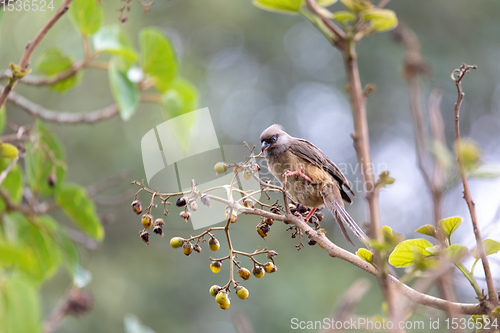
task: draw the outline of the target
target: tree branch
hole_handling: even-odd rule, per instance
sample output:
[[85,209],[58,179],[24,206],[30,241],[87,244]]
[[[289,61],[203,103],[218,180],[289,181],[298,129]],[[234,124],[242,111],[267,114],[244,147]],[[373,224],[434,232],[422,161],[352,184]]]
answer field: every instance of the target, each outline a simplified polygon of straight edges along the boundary
[[119,114],[119,110],[118,105],[114,104],[100,110],[81,113],[77,113],[59,112],[54,110],[50,110],[43,107],[14,92],[11,92],[8,97],[9,101],[18,106],[35,117],[51,122],[63,124],[75,124],[86,123],[88,124],[93,123],[111,118]]
[[455,119],[455,139],[459,168],[464,190],[464,198],[467,204],[469,210],[478,252],[480,255],[484,270],[488,293],[489,300],[493,302],[493,305],[498,305],[498,299],[494,283],[489,264],[482,240],[481,234],[478,226],[478,222],[475,208],[475,204],[472,199],[469,187],[465,168],[461,152],[459,114],[460,116],[460,108],[465,94],[462,89],[461,81],[466,74],[470,72],[471,69],[477,69],[477,66],[464,64],[458,69],[456,69],[452,72],[451,77],[455,82],[457,89],[458,96],[454,107]]
[[[232,201],[215,196],[206,194],[210,199],[224,204],[245,214],[254,215],[270,218],[276,221],[280,221],[286,224],[293,224],[303,231],[306,235],[319,243],[328,253],[331,257],[341,259],[348,262],[361,269],[375,276],[379,275],[378,270],[373,266],[356,255],[339,247],[326,237],[324,233],[316,231],[299,218],[290,214],[286,215],[275,214],[258,208],[249,208],[242,205],[236,201]],[[450,308],[457,312],[464,314],[485,314],[487,309],[481,304],[472,304],[452,302],[422,293],[402,283],[395,276],[387,275],[388,279],[391,285],[395,287],[411,301],[426,306],[445,311]]]
[[[59,19],[61,17],[66,13],[72,0],[65,0],[61,6],[56,12],[49,20],[40,30],[35,36],[33,40],[28,43],[22,56],[20,60],[19,65],[22,69],[27,69],[32,55],[34,51],[46,34]],[[3,88],[3,92],[0,96],[0,108],[4,105],[10,93],[14,89],[19,79],[14,79],[13,81]]]

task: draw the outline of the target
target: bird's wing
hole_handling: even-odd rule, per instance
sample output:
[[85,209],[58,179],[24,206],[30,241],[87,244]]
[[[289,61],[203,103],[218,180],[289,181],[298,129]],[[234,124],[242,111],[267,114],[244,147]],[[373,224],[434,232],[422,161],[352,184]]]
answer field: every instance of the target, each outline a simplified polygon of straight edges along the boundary
[[343,185],[354,197],[355,195],[348,182],[348,181],[344,175],[341,171],[322,151],[309,141],[301,139],[296,138],[290,146],[293,153],[309,162],[318,167],[323,169],[329,173],[339,184],[341,190],[342,198],[349,203],[353,202],[343,190]]

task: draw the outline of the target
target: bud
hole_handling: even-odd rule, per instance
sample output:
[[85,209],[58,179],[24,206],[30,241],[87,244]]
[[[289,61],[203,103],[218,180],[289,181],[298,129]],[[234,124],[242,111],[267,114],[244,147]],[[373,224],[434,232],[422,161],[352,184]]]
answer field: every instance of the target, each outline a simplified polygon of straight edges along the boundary
[[165,224],[164,220],[160,218],[159,218],[155,220],[153,231],[156,234],[158,234],[162,236],[163,238],[163,227]]
[[201,202],[205,205],[209,207],[210,207],[210,200],[208,196],[204,194],[201,197]]
[[182,211],[180,214],[180,216],[186,221],[184,222],[188,222],[189,219],[191,215],[190,213],[186,211]]
[[[47,179],[47,184],[52,188],[56,186],[57,182],[56,175],[53,173],[51,173]],[[142,211],[138,213],[139,215]]]
[[149,245],[149,234],[146,229],[142,229],[144,230],[140,231],[140,238],[147,244],[145,245]]
[[142,205],[140,201],[138,200],[134,200],[131,205],[133,209],[134,212],[139,215],[140,214],[142,213]]
[[260,171],[261,167],[260,169],[260,166],[256,163],[255,162],[251,164],[251,166],[252,170],[256,171]]
[[187,205],[188,203],[188,207],[193,211],[196,211],[198,208],[198,204],[195,199],[189,199]]
[[[226,208],[225,217],[227,221],[229,218],[231,223],[235,223],[237,220],[237,214],[236,210],[232,209],[229,207]],[[229,216],[231,213],[231,217]]]
[[268,259],[272,259],[275,256],[279,254],[275,251],[271,250],[267,252],[267,257]]
[[183,244],[183,251],[186,256],[188,256],[192,253],[193,247],[193,245],[189,242],[187,242]]

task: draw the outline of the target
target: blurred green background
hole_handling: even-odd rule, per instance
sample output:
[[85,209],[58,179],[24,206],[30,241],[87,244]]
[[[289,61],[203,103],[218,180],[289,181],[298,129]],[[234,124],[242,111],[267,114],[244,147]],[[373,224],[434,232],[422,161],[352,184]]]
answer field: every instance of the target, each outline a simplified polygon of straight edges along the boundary
[[[66,318],[58,332],[122,332],[125,314],[133,314],[157,332],[236,332],[234,321],[243,316],[257,332],[290,332],[290,319],[321,320],[330,315],[340,297],[357,278],[368,278],[373,286],[356,308],[356,314],[363,316],[382,315],[380,293],[375,279],[344,262],[331,258],[317,246],[297,251],[284,225],[275,224],[265,242],[254,232],[259,219],[243,216],[232,228],[232,239],[238,249],[250,252],[258,246],[277,250],[278,272],[260,279],[252,278],[244,284],[250,291],[249,300],[241,301],[234,297],[230,310],[221,311],[208,293],[210,285],[227,283],[228,264],[216,275],[209,270],[209,250],[186,257],[167,243],[172,236],[188,236],[194,231],[178,217],[176,209],[166,220],[166,236],[162,239],[153,236],[149,247],[138,238],[139,220],[129,207],[135,190],[129,183],[144,178],[140,141],[145,132],[163,121],[157,106],[141,105],[139,111],[127,123],[117,118],[90,125],[49,125],[64,142],[68,161],[68,178],[88,186],[124,172],[130,173],[119,186],[111,188],[103,194],[118,197],[130,192],[129,199],[111,207],[100,207],[99,212],[106,215],[106,239],[94,250],[81,249],[82,265],[94,275],[90,287],[95,300],[93,311],[81,318]],[[220,144],[239,144],[244,140],[257,146],[260,132],[271,123],[280,123],[293,135],[311,140],[338,164],[344,165],[347,176],[354,183],[360,176],[350,134],[353,130],[342,60],[339,54],[303,17],[271,13],[255,8],[249,0],[157,0],[149,13],[144,13],[137,2],[133,2],[127,21],[121,27],[137,47],[137,31],[146,26],[159,27],[173,41],[181,64],[181,74],[195,85],[200,95],[199,107],[209,107]],[[480,68],[464,79],[466,98],[463,106],[462,133],[481,144],[485,163],[500,163],[500,48],[498,15],[500,3],[496,1],[435,0],[431,1],[392,1],[387,5],[420,37],[423,55],[432,67],[433,76],[425,82],[425,93],[434,87],[442,88],[444,95],[441,107],[449,143],[453,135],[453,108],[457,93],[449,74],[463,63],[476,64]],[[414,228],[432,221],[431,201],[417,167],[407,85],[400,74],[404,50],[392,40],[390,32],[364,38],[358,49],[361,75],[364,84],[373,83],[377,88],[367,103],[373,157],[376,171],[390,170],[397,183],[381,192],[382,223],[409,237],[415,237]],[[35,88],[19,84],[15,91],[48,108],[69,112],[91,111],[113,103],[106,72],[86,69],[81,85],[62,95],[47,88]],[[50,12],[5,12],[0,32],[0,69],[8,68],[9,61],[18,61],[26,44],[49,17]],[[474,180],[471,184],[484,237],[499,239],[500,181]],[[57,46],[76,59],[81,59],[82,51],[80,36],[67,17],[63,17],[49,33],[35,53],[33,62],[46,47]],[[465,203],[458,186],[446,197],[443,216],[460,215],[466,220],[453,241],[472,247],[474,242]],[[50,312],[71,282],[67,272],[61,271],[43,286],[44,316]],[[356,249],[344,242],[327,211],[323,225],[335,242],[351,251]],[[122,1],[104,1],[105,24],[119,24],[117,10]],[[348,209],[358,223],[364,221],[367,212],[359,187],[355,203]],[[459,298],[465,302],[475,302],[474,293],[465,280],[457,275]],[[7,104],[8,120],[17,123],[31,122],[31,117],[11,104]],[[497,254],[491,258],[498,277],[498,258]],[[228,248],[223,241],[220,254]],[[422,318],[429,318],[431,312],[424,312]],[[63,1],[53,1],[56,8]]]

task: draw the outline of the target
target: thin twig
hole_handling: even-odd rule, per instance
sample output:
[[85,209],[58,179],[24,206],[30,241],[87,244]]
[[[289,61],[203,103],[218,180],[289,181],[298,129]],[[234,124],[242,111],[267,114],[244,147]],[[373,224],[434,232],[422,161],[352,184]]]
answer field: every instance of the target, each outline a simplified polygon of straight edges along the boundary
[[494,283],[489,264],[484,247],[480,231],[478,226],[478,222],[474,203],[470,191],[462,155],[461,154],[460,131],[459,114],[460,116],[460,108],[465,94],[462,89],[461,81],[466,74],[470,72],[471,69],[477,69],[477,66],[464,64],[458,69],[456,69],[452,72],[451,77],[455,82],[457,89],[458,96],[454,107],[455,121],[455,139],[458,162],[464,190],[464,198],[467,204],[469,210],[478,252],[481,258],[482,264],[484,269],[486,282],[488,290],[489,301],[493,301],[494,306],[499,304]]
[[[114,104],[100,110],[81,113],[75,113],[61,112],[47,109],[14,92],[11,92],[8,97],[9,101],[36,117],[46,121],[64,124],[77,124],[84,123],[88,124],[112,118],[119,114],[119,110],[118,105]],[[1,85],[0,89],[3,88]]]
[[[67,12],[72,1],[73,0],[65,0],[53,16],[49,19],[36,35],[32,41],[28,43],[22,56],[20,60],[19,65],[22,69],[27,69],[32,55],[36,48],[40,43],[44,37],[47,33],[59,19],[61,17]],[[0,96],[0,108],[4,105],[10,93],[14,88],[19,80],[13,80],[11,83],[4,87],[1,95]]]

